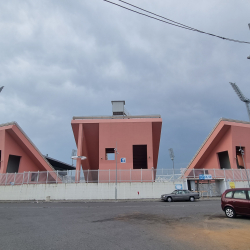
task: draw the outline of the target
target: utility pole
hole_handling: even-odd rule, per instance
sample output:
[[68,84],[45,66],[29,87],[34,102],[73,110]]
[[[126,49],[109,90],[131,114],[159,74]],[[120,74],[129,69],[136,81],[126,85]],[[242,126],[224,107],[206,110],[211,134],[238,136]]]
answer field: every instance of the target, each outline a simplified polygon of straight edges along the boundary
[[[249,59],[250,59],[250,55],[246,58]],[[250,30],[250,23],[248,25]]]
[[117,154],[119,154],[117,151],[117,141],[116,143],[116,147],[114,151],[115,151],[115,155],[116,165],[116,175],[115,190],[115,199],[117,202]]
[[174,165],[174,158],[175,156],[174,155],[173,148],[170,148],[169,151],[170,157],[173,162],[173,180],[175,176]]

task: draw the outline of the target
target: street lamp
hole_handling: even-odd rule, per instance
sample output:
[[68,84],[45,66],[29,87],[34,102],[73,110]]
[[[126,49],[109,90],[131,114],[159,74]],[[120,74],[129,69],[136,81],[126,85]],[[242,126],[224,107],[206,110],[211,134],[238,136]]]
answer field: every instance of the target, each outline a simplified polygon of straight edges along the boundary
[[[72,160],[76,160],[79,159],[84,160],[88,158],[84,156],[72,156],[72,158],[71,156]],[[80,169],[78,174],[78,170],[74,170],[76,171],[75,176],[75,180],[78,182],[80,178]]]
[[173,162],[173,177],[175,175],[174,170],[174,158],[175,156],[174,155],[173,148],[170,148],[169,151],[170,157]]
[[116,148],[114,149],[116,162],[116,176],[115,191],[115,200],[117,200],[117,154],[119,154],[117,151],[117,141],[116,143]]
[[80,158],[82,160],[84,160],[88,158],[84,156],[72,156],[71,158],[75,160],[76,160]]
[[244,151],[241,147],[241,145],[239,151],[240,151],[242,156],[244,168],[246,172],[247,179],[249,188],[250,188],[250,184],[247,170],[245,165],[244,158]]

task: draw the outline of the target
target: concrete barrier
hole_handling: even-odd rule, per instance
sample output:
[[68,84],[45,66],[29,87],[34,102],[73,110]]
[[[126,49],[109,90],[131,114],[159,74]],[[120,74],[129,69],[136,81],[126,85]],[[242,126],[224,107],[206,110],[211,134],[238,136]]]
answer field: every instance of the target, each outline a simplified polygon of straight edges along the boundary
[[[49,198],[51,200],[78,200],[115,199],[115,183],[70,183],[68,184],[35,184],[7,186],[0,186],[0,200],[12,201],[37,200],[45,200]],[[117,183],[117,199],[135,199],[158,198],[163,194],[172,192],[175,188],[175,184],[182,184],[183,188],[186,188],[186,182],[181,180],[181,181],[170,182],[154,183],[138,183],[140,182],[133,183]]]

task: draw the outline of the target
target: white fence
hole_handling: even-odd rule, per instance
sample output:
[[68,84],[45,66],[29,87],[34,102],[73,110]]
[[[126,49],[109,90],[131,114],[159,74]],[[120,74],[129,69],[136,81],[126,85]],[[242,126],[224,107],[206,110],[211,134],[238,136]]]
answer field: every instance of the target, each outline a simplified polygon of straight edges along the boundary
[[137,170],[131,169],[129,170],[89,170],[76,172],[76,170],[45,172],[34,172],[12,173],[0,174],[0,185],[12,185],[35,184],[74,183],[114,183],[117,181],[118,183],[133,182],[169,182],[184,179],[199,179],[201,175],[211,175],[213,179],[224,179],[227,181],[247,181],[250,174],[250,170],[240,169],[227,169],[229,170],[221,169],[198,169],[188,170],[181,175],[180,170],[160,169],[139,169]]
[[188,170],[184,173],[184,177],[190,179],[199,179],[200,177],[200,175],[211,175],[212,177],[212,179],[224,179],[227,181],[246,181],[248,180],[250,175],[250,171],[245,169],[191,169],[193,170]]
[[174,181],[180,179],[181,175],[179,171],[175,171],[179,173],[173,173],[173,170],[165,169],[159,170],[151,169],[141,169],[135,170],[132,169],[128,170],[95,170],[77,171],[75,170],[46,172],[34,172],[12,173],[0,174],[0,185],[12,185],[35,184],[74,183],[114,183],[117,181],[118,183],[127,182],[165,182]]

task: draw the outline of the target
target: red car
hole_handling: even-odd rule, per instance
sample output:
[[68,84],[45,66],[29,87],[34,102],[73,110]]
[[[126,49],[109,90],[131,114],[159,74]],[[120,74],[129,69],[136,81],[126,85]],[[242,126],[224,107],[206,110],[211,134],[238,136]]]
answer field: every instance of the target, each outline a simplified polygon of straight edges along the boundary
[[250,215],[250,188],[236,188],[234,189],[229,189],[224,192],[221,197],[221,207],[222,209],[225,213],[227,217],[232,218],[236,216],[237,215]]

